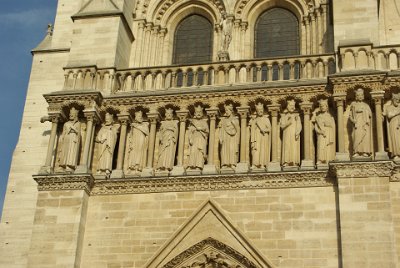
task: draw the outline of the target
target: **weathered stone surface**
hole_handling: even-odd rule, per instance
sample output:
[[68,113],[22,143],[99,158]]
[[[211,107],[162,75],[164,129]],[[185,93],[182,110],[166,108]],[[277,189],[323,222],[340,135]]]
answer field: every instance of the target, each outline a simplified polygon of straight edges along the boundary
[[[272,267],[320,268],[397,267],[400,262],[400,175],[397,121],[400,72],[399,16],[395,1],[381,0],[379,7],[375,1],[283,1],[278,5],[293,13],[298,22],[299,54],[255,59],[258,18],[267,11],[278,7],[276,1],[219,0],[207,1],[106,0],[75,1],[59,0],[54,30],[50,26],[44,40],[33,52],[33,64],[19,141],[14,153],[0,227],[0,266],[9,268],[44,267],[60,268],[161,267]],[[184,65],[174,64],[176,30],[182,20],[194,14],[204,16],[211,28],[211,62]],[[271,28],[276,35],[284,32],[284,23]]]

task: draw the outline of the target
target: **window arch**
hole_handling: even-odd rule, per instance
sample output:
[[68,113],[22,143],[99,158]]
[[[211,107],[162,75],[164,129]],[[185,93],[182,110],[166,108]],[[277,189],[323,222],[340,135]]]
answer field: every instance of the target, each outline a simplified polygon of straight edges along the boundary
[[213,27],[209,20],[202,16],[194,14],[187,17],[178,24],[175,34],[174,43],[173,64],[187,64],[209,62],[212,60]]
[[273,8],[260,15],[257,21],[255,29],[255,58],[300,55],[299,29],[299,23],[297,17],[291,12],[282,8]]

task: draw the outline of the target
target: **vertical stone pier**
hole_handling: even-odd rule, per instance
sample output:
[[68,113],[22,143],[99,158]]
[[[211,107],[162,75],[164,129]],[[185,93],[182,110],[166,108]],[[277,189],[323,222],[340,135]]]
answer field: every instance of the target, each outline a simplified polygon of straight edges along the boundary
[[391,167],[392,163],[388,161],[380,162],[367,162],[337,163],[331,164],[336,173],[338,184],[338,210],[340,214],[340,219],[339,232],[341,237],[342,268],[363,267],[396,267],[396,255],[391,205],[389,178],[391,174]]
[[[69,268],[80,267],[81,258],[89,195],[88,191],[92,182],[91,176],[79,175],[71,175],[59,178],[57,184],[52,176],[34,178],[39,183],[39,190],[32,232],[32,241],[28,258],[28,268]],[[55,184],[58,185],[59,190],[52,190]]]

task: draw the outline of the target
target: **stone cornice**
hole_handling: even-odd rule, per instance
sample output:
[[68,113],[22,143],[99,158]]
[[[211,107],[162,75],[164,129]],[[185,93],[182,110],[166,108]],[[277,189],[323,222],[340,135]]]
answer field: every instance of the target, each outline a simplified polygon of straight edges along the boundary
[[101,93],[97,91],[61,91],[59,92],[55,92],[48,94],[43,95],[49,105],[49,112],[62,110],[62,108],[74,103],[81,105],[85,107],[85,109],[92,108],[96,106],[100,105],[103,100],[103,97]]
[[309,171],[307,172],[286,172],[274,173],[252,174],[218,175],[198,176],[166,177],[158,177],[134,179],[127,178],[118,180],[96,180],[91,195],[125,194],[142,193],[177,192],[189,191],[218,190],[256,189],[302,187],[324,187],[334,185],[334,181],[326,171]]
[[335,174],[337,178],[355,178],[378,177],[391,177],[393,169],[393,161],[380,161],[378,162],[331,162],[330,165],[333,174]]
[[394,163],[393,171],[392,172],[392,176],[390,177],[390,181],[393,182],[400,182],[400,163]]
[[329,80],[333,85],[346,84],[367,83],[372,83],[376,82],[383,83],[385,80],[387,76],[387,72],[383,71],[355,71],[353,72],[343,72],[332,75],[329,76]]
[[63,175],[59,175],[53,174],[55,175],[47,175],[43,176],[41,175],[37,175],[33,176],[34,180],[37,182],[39,191],[49,191],[70,190],[85,190],[89,195],[91,191],[94,184],[94,179],[92,175],[88,174],[77,174]]
[[321,171],[317,170],[307,171],[286,172],[254,173],[223,175],[218,174],[214,175],[190,176],[168,177],[150,177],[144,178],[129,177],[121,179],[96,179],[90,174],[65,174],[37,175],[33,176],[34,180],[38,183],[38,191],[45,191],[68,190],[84,190],[92,195],[134,194],[151,193],[197,191],[231,190],[246,189],[266,189],[289,188],[328,187],[336,185],[336,177],[341,179],[348,178],[389,177],[391,182],[400,182],[400,165],[394,164],[393,161],[370,161],[368,162],[331,162],[329,171]]

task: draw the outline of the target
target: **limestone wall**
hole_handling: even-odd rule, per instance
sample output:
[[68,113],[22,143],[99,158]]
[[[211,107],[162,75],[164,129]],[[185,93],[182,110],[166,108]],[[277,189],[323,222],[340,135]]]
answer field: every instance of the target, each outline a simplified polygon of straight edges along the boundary
[[376,46],[380,44],[379,36],[378,5],[376,0],[356,0],[352,1],[340,0],[335,0],[333,3],[333,14],[334,36],[335,47],[337,47],[341,41],[368,40],[372,42]]
[[[331,187],[318,187],[313,188],[254,190],[237,190],[232,191],[165,193],[105,196],[91,196],[89,202],[85,238],[83,245],[83,255],[81,267],[145,267],[146,262],[153,256],[196,211],[202,204],[209,199],[213,200],[227,217],[248,239],[253,245],[277,267],[338,267],[338,248],[336,204],[335,189]],[[187,236],[196,236],[190,232]],[[198,241],[192,238],[193,244]],[[185,244],[187,248],[193,245]],[[213,230],[208,230],[211,235]]]
[[32,71],[29,85],[27,95],[19,140],[13,155],[12,163],[7,187],[0,227],[0,246],[1,264],[6,267],[26,267],[27,263],[27,256],[30,245],[33,222],[35,212],[37,195],[37,184],[32,178],[33,174],[37,173],[45,158],[50,134],[50,123],[40,124],[40,118],[47,113],[47,104],[43,97],[43,94],[62,89],[63,81],[63,67],[66,63],[68,55],[67,53],[52,53],[48,54],[36,54],[33,59]]

